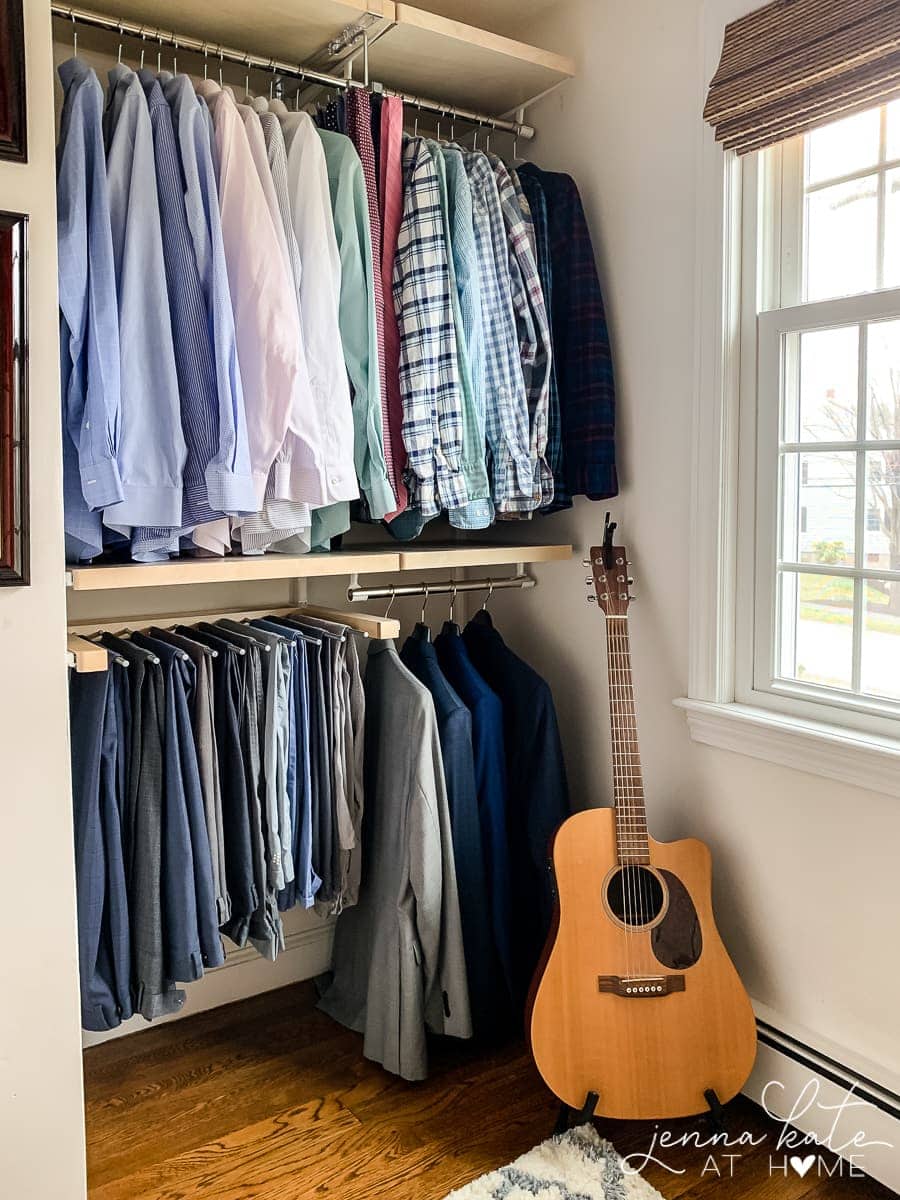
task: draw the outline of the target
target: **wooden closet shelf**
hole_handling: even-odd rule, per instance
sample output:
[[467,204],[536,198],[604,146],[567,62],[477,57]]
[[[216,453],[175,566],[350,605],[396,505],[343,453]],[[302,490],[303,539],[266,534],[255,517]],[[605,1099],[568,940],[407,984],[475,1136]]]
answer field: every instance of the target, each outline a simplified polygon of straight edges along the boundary
[[368,573],[386,573],[561,561],[571,558],[571,545],[529,545],[470,543],[444,545],[428,545],[409,550],[390,548],[354,549],[321,554],[295,555],[231,556],[220,559],[186,559],[154,564],[129,563],[112,565],[100,564],[68,568],[67,581],[74,591],[93,591],[162,586],[291,579],[305,579]]

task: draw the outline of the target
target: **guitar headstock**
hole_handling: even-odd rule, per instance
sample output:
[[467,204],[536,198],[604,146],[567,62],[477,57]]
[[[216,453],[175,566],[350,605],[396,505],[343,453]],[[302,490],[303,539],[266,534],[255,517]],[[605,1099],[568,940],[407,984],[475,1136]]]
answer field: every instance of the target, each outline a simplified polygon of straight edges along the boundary
[[588,601],[597,603],[607,617],[622,617],[627,615],[629,605],[634,599],[629,590],[634,581],[628,574],[629,563],[625,547],[613,544],[613,537],[617,522],[611,522],[607,513],[602,546],[591,547],[589,560],[583,560],[583,565],[589,566],[592,572],[592,578],[585,581],[587,585],[593,587],[595,593],[588,596]]

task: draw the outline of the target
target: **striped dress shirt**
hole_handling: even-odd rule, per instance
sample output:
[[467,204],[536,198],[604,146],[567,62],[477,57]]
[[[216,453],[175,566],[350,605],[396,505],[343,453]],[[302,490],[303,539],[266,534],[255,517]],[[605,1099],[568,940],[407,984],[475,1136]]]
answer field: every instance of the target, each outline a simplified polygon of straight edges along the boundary
[[469,499],[461,466],[463,431],[462,402],[448,260],[443,224],[438,173],[424,137],[407,137],[403,145],[404,202],[395,263],[393,292],[401,338],[400,381],[403,404],[403,438],[415,484],[415,502],[425,518],[442,510],[462,507]]
[[530,452],[529,413],[516,324],[509,264],[510,256],[497,182],[486,155],[480,152],[464,152],[463,157],[472,192],[474,229],[481,279],[485,361],[486,434],[490,455],[492,494],[497,515],[527,511],[534,507],[534,483]]
[[551,502],[553,497],[553,475],[546,461],[547,423],[552,342],[548,316],[538,270],[534,230],[527,199],[519,186],[518,192],[506,164],[495,155],[488,155],[496,179],[510,253],[510,272],[513,285],[513,299],[519,333],[530,426],[530,452],[533,476],[533,502],[522,512],[527,513]]

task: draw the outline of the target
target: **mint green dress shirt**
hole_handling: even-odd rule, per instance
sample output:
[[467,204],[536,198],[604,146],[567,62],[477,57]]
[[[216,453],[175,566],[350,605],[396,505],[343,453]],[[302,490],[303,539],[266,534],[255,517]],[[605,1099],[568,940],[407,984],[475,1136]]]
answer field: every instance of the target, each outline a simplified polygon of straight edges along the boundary
[[359,484],[374,519],[380,519],[397,509],[397,503],[388,478],[384,452],[377,326],[374,299],[373,261],[367,196],[361,160],[350,139],[339,133],[318,129],[325,155],[335,230],[340,257],[341,275],[339,322],[345,361],[353,391],[354,457]]

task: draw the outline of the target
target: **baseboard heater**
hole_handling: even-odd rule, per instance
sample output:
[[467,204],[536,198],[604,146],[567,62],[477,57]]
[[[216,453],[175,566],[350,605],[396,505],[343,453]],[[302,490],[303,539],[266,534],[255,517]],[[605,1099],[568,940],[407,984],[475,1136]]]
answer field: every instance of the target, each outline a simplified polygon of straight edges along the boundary
[[900,1094],[848,1067],[811,1046],[787,1034],[757,1017],[757,1028],[759,1041],[840,1087],[847,1089],[852,1088],[855,1095],[877,1108],[893,1119],[900,1121]]

